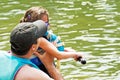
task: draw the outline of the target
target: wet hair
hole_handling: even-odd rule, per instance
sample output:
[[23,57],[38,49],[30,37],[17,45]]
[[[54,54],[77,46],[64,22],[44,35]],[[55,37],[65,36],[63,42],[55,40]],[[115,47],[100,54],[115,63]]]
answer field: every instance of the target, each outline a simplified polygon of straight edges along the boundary
[[46,11],[48,10],[40,6],[35,6],[37,7],[32,7],[28,9],[24,15],[24,17],[22,17],[21,21],[20,19],[20,23],[25,22],[33,22],[37,20],[42,20],[40,19],[44,16],[42,15],[49,15],[48,11]]

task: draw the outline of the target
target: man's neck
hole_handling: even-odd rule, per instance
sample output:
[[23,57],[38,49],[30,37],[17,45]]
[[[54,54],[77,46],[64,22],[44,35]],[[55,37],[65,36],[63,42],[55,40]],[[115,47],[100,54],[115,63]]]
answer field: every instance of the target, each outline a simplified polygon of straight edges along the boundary
[[17,55],[13,53],[12,54],[12,55],[22,58],[30,58],[30,56],[28,52],[26,55]]

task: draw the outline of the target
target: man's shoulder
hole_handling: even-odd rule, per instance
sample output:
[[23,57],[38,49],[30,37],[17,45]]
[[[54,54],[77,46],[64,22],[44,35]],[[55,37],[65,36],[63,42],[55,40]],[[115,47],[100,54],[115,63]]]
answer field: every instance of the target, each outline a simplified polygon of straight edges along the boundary
[[20,80],[22,78],[24,80],[31,78],[35,78],[33,76],[34,73],[36,73],[36,70],[33,68],[27,65],[24,66],[18,71],[16,75],[15,80]]
[[[18,71],[16,75],[15,80],[34,80],[42,79],[42,75],[45,76],[42,74],[46,74],[44,73],[38,69],[32,67],[28,65],[23,66],[19,71]],[[21,78],[22,78],[23,79],[21,79]]]

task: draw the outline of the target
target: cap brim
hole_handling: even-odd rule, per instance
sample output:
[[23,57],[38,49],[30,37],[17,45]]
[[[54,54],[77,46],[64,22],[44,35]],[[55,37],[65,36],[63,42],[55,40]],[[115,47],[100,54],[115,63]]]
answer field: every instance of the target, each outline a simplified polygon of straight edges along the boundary
[[38,20],[32,23],[38,27],[39,35],[39,37],[44,36],[44,35],[47,31],[47,27],[44,21],[40,20]]

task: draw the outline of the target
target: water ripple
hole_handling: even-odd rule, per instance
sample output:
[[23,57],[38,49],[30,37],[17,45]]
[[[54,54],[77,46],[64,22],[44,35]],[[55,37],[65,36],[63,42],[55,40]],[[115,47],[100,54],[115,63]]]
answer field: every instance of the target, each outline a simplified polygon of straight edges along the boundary
[[120,41],[120,38],[116,38],[104,37],[89,37],[89,35],[85,36],[84,35],[82,36],[76,37],[71,40],[79,40],[91,42],[95,42],[106,41],[111,42]]

